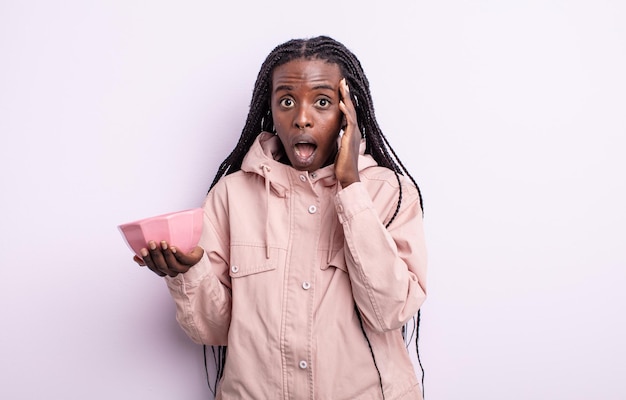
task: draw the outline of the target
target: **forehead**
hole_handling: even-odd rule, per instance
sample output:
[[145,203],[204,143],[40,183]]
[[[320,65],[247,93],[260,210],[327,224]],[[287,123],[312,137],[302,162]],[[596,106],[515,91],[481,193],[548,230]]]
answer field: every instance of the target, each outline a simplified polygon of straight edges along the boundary
[[272,74],[272,85],[275,90],[279,85],[290,84],[298,84],[328,82],[337,84],[342,77],[340,68],[337,64],[318,59],[305,59],[301,58],[290,61],[275,68]]

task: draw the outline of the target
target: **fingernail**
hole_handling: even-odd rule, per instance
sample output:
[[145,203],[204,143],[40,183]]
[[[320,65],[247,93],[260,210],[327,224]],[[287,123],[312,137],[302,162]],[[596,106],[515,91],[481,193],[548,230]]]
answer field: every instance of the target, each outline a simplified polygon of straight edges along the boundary
[[177,251],[175,247],[172,247],[170,248],[171,252],[175,254]]
[[141,253],[142,257],[144,257],[148,256],[148,252],[146,248],[142,248],[140,251],[140,255]]
[[166,242],[165,241],[161,241],[161,248],[164,250],[168,249],[166,248],[168,247]]
[[149,244],[149,246],[151,250],[155,250],[156,248],[156,243],[154,241],[150,241]]

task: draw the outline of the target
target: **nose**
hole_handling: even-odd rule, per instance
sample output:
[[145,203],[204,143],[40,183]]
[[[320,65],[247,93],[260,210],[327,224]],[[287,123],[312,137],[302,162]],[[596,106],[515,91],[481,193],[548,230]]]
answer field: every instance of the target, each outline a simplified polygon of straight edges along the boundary
[[297,111],[294,121],[294,126],[301,130],[312,127],[313,125],[312,119],[309,113],[306,108],[307,107],[300,107]]

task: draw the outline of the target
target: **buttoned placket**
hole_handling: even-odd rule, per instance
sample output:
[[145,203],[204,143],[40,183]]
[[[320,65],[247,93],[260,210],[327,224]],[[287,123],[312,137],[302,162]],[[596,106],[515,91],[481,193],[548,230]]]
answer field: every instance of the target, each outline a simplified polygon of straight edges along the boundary
[[288,297],[284,303],[287,308],[284,322],[286,327],[283,339],[285,355],[288,361],[287,368],[294,368],[299,372],[292,374],[288,374],[289,384],[299,388],[308,387],[312,392],[313,378],[311,367],[312,344],[313,284],[312,286],[315,268],[319,268],[319,245],[322,215],[319,208],[320,201],[315,189],[315,182],[310,181],[318,177],[316,173],[308,173],[299,171],[294,182],[294,190],[292,197],[294,236],[298,237],[300,241],[308,244],[304,247],[290,249],[290,256],[288,270]]

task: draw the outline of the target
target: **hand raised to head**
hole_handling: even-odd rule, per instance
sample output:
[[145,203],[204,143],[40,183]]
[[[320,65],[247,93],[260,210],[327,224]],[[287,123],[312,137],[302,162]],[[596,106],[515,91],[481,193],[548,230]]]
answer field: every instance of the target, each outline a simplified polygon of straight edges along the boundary
[[335,162],[335,174],[340,183],[344,188],[355,182],[359,182],[358,161],[359,151],[361,140],[361,133],[358,126],[357,116],[355,107],[350,96],[349,88],[345,78],[340,81],[340,88],[341,100],[339,104],[339,109],[343,112],[345,121],[344,133],[341,139],[341,146]]

